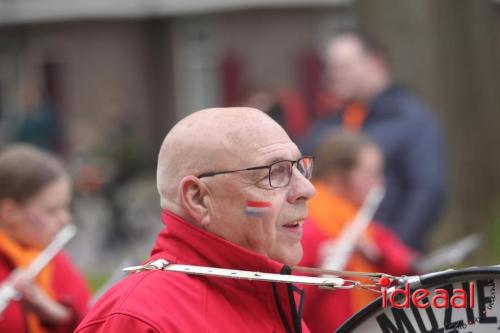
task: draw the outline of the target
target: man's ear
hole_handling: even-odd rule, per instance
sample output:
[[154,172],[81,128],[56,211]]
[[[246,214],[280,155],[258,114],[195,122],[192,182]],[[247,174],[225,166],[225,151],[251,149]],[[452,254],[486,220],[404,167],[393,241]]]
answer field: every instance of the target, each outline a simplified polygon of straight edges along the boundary
[[181,180],[180,187],[180,196],[185,210],[199,225],[208,225],[210,221],[207,198],[208,192],[206,185],[198,178],[194,176],[186,176]]

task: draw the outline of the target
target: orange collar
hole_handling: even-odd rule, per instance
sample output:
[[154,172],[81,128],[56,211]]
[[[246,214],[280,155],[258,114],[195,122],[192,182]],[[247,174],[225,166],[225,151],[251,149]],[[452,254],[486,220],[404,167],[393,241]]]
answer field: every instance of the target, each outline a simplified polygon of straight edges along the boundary
[[[14,240],[4,231],[0,229],[0,250],[8,260],[12,263],[15,268],[25,268],[39,255],[40,251],[35,249],[28,249],[23,247]],[[53,264],[49,263],[37,276],[35,280],[36,284],[48,295],[53,298],[54,293],[52,288],[53,272]],[[27,323],[29,327],[29,331],[35,333],[41,333],[45,332],[37,316],[31,311],[26,312]]]
[[320,181],[315,181],[314,184],[316,188],[316,194],[308,203],[310,215],[324,234],[329,237],[337,236],[341,231],[346,223],[350,222],[356,215],[358,208],[356,205],[329,189],[327,185]]
[[349,130],[357,131],[361,130],[368,113],[367,107],[363,104],[359,102],[351,102],[346,108],[344,113],[343,122],[343,128]]

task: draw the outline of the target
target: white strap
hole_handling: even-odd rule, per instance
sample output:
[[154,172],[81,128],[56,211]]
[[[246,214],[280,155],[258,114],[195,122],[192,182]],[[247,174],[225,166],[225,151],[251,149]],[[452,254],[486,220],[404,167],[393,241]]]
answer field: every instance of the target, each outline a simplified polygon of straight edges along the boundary
[[124,271],[129,272],[139,272],[149,270],[162,270],[197,275],[214,276],[227,278],[251,280],[284,283],[297,283],[311,285],[316,285],[325,288],[331,288],[333,289],[341,286],[345,283],[343,279],[336,277],[315,277],[291,275],[287,275],[249,271],[217,268],[201,266],[170,264],[167,260],[159,259],[143,265],[124,268]]

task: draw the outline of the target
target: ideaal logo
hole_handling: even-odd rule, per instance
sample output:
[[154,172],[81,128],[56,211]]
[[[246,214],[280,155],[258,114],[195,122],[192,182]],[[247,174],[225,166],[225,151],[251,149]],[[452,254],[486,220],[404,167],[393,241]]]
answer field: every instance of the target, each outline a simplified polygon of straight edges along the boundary
[[440,288],[434,289],[434,294],[430,301],[426,301],[431,293],[427,289],[419,288],[410,293],[410,284],[406,282],[404,289],[397,289],[391,292],[389,298],[387,295],[387,281],[381,281],[382,291],[382,307],[385,308],[388,306],[388,299],[392,308],[401,309],[410,307],[410,300],[415,308],[427,308],[431,306],[435,308],[447,308],[450,306],[454,308],[465,308],[467,307],[474,308],[474,282],[469,282],[468,290],[462,289],[453,289],[451,296],[447,289]]
[[396,290],[395,294],[383,289],[382,304],[390,308],[392,317],[387,310],[376,317],[377,324],[383,333],[415,333],[419,332],[428,333],[432,332],[441,333],[457,333],[471,325],[484,324],[496,329],[498,318],[487,311],[492,310],[495,304],[495,280],[479,280],[475,282],[461,282],[461,288],[454,288],[452,283],[433,290],[419,289],[413,291],[407,286],[403,289]]

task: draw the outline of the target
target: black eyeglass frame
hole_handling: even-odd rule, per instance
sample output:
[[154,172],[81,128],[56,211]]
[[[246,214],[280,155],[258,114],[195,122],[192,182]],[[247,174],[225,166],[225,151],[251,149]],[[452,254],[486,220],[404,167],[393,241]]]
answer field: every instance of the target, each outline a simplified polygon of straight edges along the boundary
[[290,174],[290,176],[287,183],[281,186],[272,186],[271,181],[271,168],[275,165],[279,163],[286,162],[292,162],[291,169],[292,171],[294,166],[298,164],[301,160],[307,159],[311,159],[314,167],[314,160],[315,160],[314,156],[303,156],[296,161],[290,160],[283,160],[277,161],[265,166],[259,166],[241,169],[235,170],[222,171],[212,172],[206,172],[196,177],[201,178],[210,177],[223,174],[227,174],[244,171],[250,171],[255,170],[268,169],[268,176],[267,176],[270,188],[280,188],[288,186],[292,178]]

